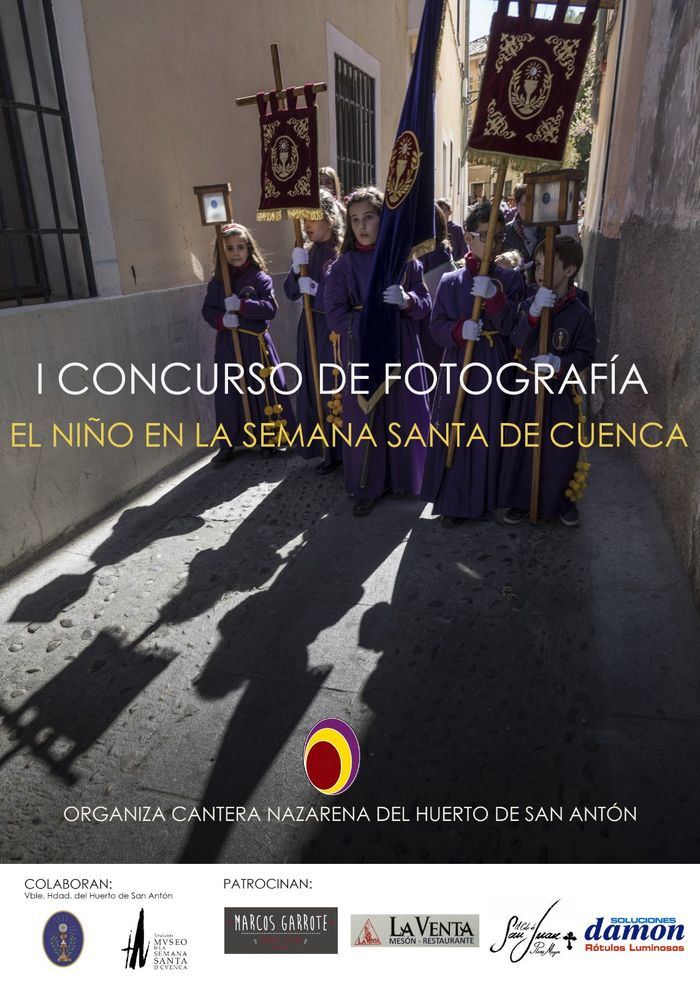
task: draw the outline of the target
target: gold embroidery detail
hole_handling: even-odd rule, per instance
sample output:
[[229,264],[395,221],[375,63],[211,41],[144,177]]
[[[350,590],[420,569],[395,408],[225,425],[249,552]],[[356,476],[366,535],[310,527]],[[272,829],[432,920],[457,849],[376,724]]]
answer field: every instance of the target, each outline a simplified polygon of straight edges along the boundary
[[534,134],[527,134],[526,139],[531,142],[537,142],[556,143],[557,141],[562,120],[564,116],[564,107],[560,106],[556,114],[542,121]]
[[566,39],[555,36],[550,36],[545,39],[546,43],[552,45],[554,56],[558,63],[565,71],[565,76],[568,81],[574,73],[575,67],[575,60],[580,43],[580,39]]
[[510,107],[519,118],[529,120],[541,112],[550,94],[553,80],[552,72],[545,61],[537,57],[531,57],[522,62],[514,72],[509,83],[508,95]]
[[289,180],[295,173],[298,167],[299,161],[299,153],[295,143],[289,136],[281,136],[276,140],[271,152],[271,164],[273,173],[278,180],[283,181]]
[[266,176],[264,186],[265,198],[272,198],[279,197],[280,195],[275,186],[273,182]]
[[517,55],[526,43],[534,40],[534,36],[528,33],[518,35],[502,34],[500,38],[500,45],[498,57],[495,64],[495,71],[499,74],[505,63]]
[[311,194],[311,173],[310,168],[307,167],[305,174],[298,179],[293,189],[289,192],[290,196],[296,196],[298,195],[307,196]]
[[406,198],[410,192],[417,177],[420,164],[421,152],[417,136],[413,131],[405,130],[397,137],[390,158],[388,168],[385,199],[387,207],[392,210],[397,208]]
[[489,136],[501,136],[507,139],[511,139],[515,137],[516,133],[509,129],[507,119],[501,112],[496,109],[496,100],[492,99],[488,105],[487,120],[484,130],[484,135]]
[[290,122],[298,138],[306,144],[307,148],[310,144],[309,121],[309,117],[300,118],[296,117],[291,117]]
[[279,119],[270,123],[263,123],[263,149],[267,151],[273,138],[275,131],[280,124]]

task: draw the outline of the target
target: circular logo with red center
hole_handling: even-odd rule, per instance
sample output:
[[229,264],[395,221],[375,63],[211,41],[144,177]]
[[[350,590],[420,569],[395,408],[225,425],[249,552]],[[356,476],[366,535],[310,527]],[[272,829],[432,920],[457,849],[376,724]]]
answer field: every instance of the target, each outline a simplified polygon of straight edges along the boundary
[[358,773],[360,764],[360,745],[354,730],[344,721],[334,718],[327,718],[317,723],[308,733],[304,747],[304,765],[307,776],[311,784],[320,792],[327,795],[336,795],[344,792],[352,785]]

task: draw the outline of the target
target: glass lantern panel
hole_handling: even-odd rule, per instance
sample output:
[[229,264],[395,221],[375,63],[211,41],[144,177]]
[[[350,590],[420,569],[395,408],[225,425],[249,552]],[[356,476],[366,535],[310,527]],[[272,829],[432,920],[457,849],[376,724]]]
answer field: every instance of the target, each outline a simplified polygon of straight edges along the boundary
[[535,189],[533,209],[533,223],[558,223],[559,207],[560,183],[556,181],[544,183],[539,183],[535,185]]
[[223,223],[227,221],[227,216],[224,195],[220,193],[214,193],[212,194],[204,194],[203,199],[205,219],[208,224],[215,223]]

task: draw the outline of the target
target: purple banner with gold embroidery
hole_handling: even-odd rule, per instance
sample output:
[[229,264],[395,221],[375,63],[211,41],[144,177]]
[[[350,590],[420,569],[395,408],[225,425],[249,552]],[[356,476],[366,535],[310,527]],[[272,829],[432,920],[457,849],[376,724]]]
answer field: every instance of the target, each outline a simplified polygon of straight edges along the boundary
[[475,163],[497,164],[503,156],[524,167],[533,160],[559,164],[563,159],[570,123],[594,29],[599,0],[588,0],[580,23],[565,22],[569,0],[558,1],[552,20],[530,17],[530,0],[519,0],[519,16],[508,16],[509,0],[499,0],[499,6],[493,17],[476,112],[468,141],[469,159]]
[[281,110],[275,92],[270,92],[267,100],[263,92],[257,96],[260,117],[261,147],[261,196],[257,217],[258,222],[300,218],[322,219],[323,215],[320,209],[319,196],[316,107],[313,86],[308,84],[304,86],[305,106],[297,108],[293,89],[285,90],[287,108]]

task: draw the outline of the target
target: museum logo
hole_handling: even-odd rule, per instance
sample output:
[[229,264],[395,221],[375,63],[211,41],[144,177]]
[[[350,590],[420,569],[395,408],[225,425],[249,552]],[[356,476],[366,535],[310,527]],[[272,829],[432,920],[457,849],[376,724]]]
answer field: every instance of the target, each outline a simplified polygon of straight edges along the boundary
[[266,954],[325,954],[338,952],[338,908],[291,908],[287,907],[267,908],[226,908],[225,910],[224,932],[225,954],[257,953]]
[[578,938],[571,929],[558,928],[553,912],[560,901],[556,899],[539,918],[524,919],[517,914],[512,915],[508,920],[501,939],[489,948],[493,954],[506,953],[511,963],[519,963],[526,957],[554,958],[564,951],[570,952]]
[[317,723],[309,732],[304,745],[303,758],[305,770],[309,780],[316,790],[326,795],[337,795],[346,791],[353,783],[359,771],[360,761],[360,748],[359,741],[353,729],[344,721],[334,718],[326,718]]
[[584,952],[616,952],[639,953],[662,952],[683,952],[685,948],[685,926],[672,916],[636,915],[628,916],[597,917],[593,923],[586,927],[584,935]]
[[121,949],[125,956],[124,969],[130,969],[143,968],[146,964],[150,947],[150,942],[145,946],[144,911],[142,907],[140,912],[136,927],[133,933],[133,944],[132,941],[132,933],[130,930],[127,946]]
[[46,923],[43,932],[43,945],[45,953],[51,962],[60,967],[66,967],[75,963],[81,954],[84,943],[84,934],[81,924],[74,915],[66,911],[61,911],[52,915]]
[[419,947],[436,949],[445,947],[474,948],[479,947],[479,915],[473,914],[352,914],[351,919],[351,943],[353,947]]

